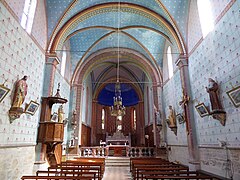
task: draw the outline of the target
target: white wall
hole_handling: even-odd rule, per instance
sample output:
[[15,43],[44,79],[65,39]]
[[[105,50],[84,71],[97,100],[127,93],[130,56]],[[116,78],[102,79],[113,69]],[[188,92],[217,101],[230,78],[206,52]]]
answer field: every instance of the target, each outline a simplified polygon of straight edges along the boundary
[[25,99],[25,101],[22,107],[25,108],[27,103],[28,103],[32,100],[36,101],[40,104],[40,98],[42,93],[43,79],[43,72],[45,61],[44,53],[20,25],[15,14],[11,14],[2,2],[0,2],[0,19],[1,23],[0,34],[0,85],[7,79],[5,86],[9,88],[10,92],[0,104],[0,160],[1,168],[0,175],[2,180],[19,179],[24,174],[32,173],[34,164],[33,163],[35,159],[35,148],[38,124],[40,112],[40,107],[33,116],[25,114],[23,114],[11,124],[8,115],[8,111],[11,105],[11,95],[14,88],[14,83],[25,75],[29,76],[27,81],[28,87],[28,93]]
[[[239,108],[235,107],[229,98],[226,92],[232,89],[231,83],[235,87],[240,86],[240,24],[239,17],[240,1],[234,1],[224,0],[215,2],[213,13],[217,23],[213,31],[208,34],[205,39],[201,39],[202,36],[196,3],[196,1],[191,1],[190,6],[188,33],[189,67],[191,90],[191,99],[195,106],[199,102],[203,102],[210,107],[210,101],[209,96],[205,89],[208,84],[208,78],[214,78],[219,84],[219,89],[220,99],[226,112],[226,126],[221,125],[219,121],[212,118],[212,116],[208,116],[201,118],[194,108],[194,119],[196,126],[200,158],[201,169],[225,177],[231,172],[226,170],[231,166],[226,166],[227,162],[227,150],[219,146],[219,140],[226,141],[228,150],[229,160],[233,164],[234,174],[234,179],[240,179],[240,170],[239,172],[240,162],[239,158],[240,152],[240,113]],[[187,140],[185,130],[185,125],[178,125],[178,132],[176,137],[167,127],[167,142],[171,147],[169,154],[169,159],[173,161],[179,161],[188,165],[187,157],[187,148]],[[165,113],[167,117],[167,106],[172,104],[177,112],[180,110],[177,104],[181,99],[181,87],[179,70],[177,71],[172,79],[165,83],[163,89],[163,104]]]

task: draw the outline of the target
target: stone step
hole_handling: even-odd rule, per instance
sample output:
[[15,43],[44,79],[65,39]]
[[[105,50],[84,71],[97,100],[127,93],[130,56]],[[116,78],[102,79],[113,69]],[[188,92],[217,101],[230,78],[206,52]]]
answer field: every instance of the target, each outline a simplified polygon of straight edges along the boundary
[[106,167],[115,166],[124,167],[122,166],[129,167],[130,161],[130,159],[129,158],[115,157],[109,157],[105,159],[105,165]]
[[130,160],[128,159],[105,159],[105,162],[130,162]]
[[108,164],[105,164],[105,167],[129,167],[129,164],[121,164],[117,163],[113,164],[112,163]]

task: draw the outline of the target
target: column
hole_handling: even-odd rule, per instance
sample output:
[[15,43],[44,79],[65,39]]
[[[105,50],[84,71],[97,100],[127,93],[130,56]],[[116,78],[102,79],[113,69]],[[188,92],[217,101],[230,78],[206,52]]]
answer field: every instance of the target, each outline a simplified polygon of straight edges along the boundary
[[[157,147],[158,143],[157,138],[158,131],[157,129],[156,110],[159,108],[157,108],[158,106],[154,100],[155,100],[154,95],[156,92],[156,87],[152,86],[150,89],[151,95],[150,93],[151,99],[151,103],[149,105],[149,109],[151,109],[151,117],[153,125],[153,131],[152,129],[153,137],[154,142],[153,142],[155,147]],[[156,105],[157,107],[155,107]]]
[[53,94],[54,79],[56,70],[59,63],[60,62],[55,52],[50,54],[46,54],[46,60],[45,69],[44,78],[43,93],[43,97],[45,97],[52,96]]
[[77,123],[76,132],[77,138],[75,144],[76,142],[77,150],[79,147],[80,144],[81,146],[81,137],[82,125],[81,114],[81,110],[82,96],[84,88],[82,85],[78,84],[74,84],[74,89],[76,89],[76,111],[77,115],[76,113]]
[[138,103],[136,107],[137,119],[137,127],[136,131],[137,139],[137,146],[141,146],[145,144],[145,131],[144,126],[145,128],[144,115],[144,104],[142,101]]
[[194,106],[192,101],[191,100],[191,91],[189,75],[188,66],[188,57],[185,55],[180,55],[178,60],[176,61],[176,65],[178,66],[180,71],[181,81],[183,93],[183,101],[184,111],[186,123],[187,138],[188,144],[189,158],[189,165],[190,169],[195,170],[196,170],[200,169],[199,154],[198,144],[197,139],[196,129],[193,111],[194,113]]
[[[99,142],[96,141],[96,134],[97,124],[96,122],[97,118],[96,113],[97,105],[97,101],[93,99],[92,104],[92,113],[91,128],[91,145],[99,145]],[[105,124],[105,129],[106,127],[106,121],[104,122]],[[108,114],[105,114],[105,118],[107,115]]]

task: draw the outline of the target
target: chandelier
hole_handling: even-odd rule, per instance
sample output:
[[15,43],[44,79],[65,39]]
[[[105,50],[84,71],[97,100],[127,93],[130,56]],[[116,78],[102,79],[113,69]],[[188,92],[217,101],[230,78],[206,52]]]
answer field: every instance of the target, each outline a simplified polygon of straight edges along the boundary
[[120,19],[120,2],[119,0],[118,11],[118,27],[117,31],[118,35],[118,48],[117,65],[117,81],[115,85],[115,96],[113,98],[114,105],[111,108],[111,116],[124,116],[125,114],[125,107],[123,106],[121,94],[121,88],[119,80],[119,63],[120,65],[119,60],[120,58],[119,54],[120,52],[119,47],[120,47],[119,40],[120,40],[119,35]]
[[121,94],[120,84],[118,80],[117,83],[115,85],[115,96],[113,98],[114,104],[111,108],[111,116],[124,116],[125,114],[125,108],[122,103],[122,99]]

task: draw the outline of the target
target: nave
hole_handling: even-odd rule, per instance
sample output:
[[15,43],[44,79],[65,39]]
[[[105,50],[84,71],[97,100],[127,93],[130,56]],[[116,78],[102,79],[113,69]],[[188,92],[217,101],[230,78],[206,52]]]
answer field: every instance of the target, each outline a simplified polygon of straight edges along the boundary
[[[63,157],[100,157],[104,158],[124,156],[132,159],[138,156],[159,155],[158,151],[164,148],[168,162],[178,162],[192,170],[206,172],[219,176],[223,179],[240,180],[240,35],[240,0],[87,0],[0,0],[0,166],[0,180],[19,180],[24,175],[36,175],[37,170],[45,170],[56,165],[67,166]],[[122,169],[105,166],[104,178],[111,177],[111,172]],[[147,175],[154,172],[145,172],[146,168],[141,174]],[[97,176],[93,171],[87,175]],[[66,172],[72,175],[76,172]],[[104,150],[100,146],[107,146]]]

